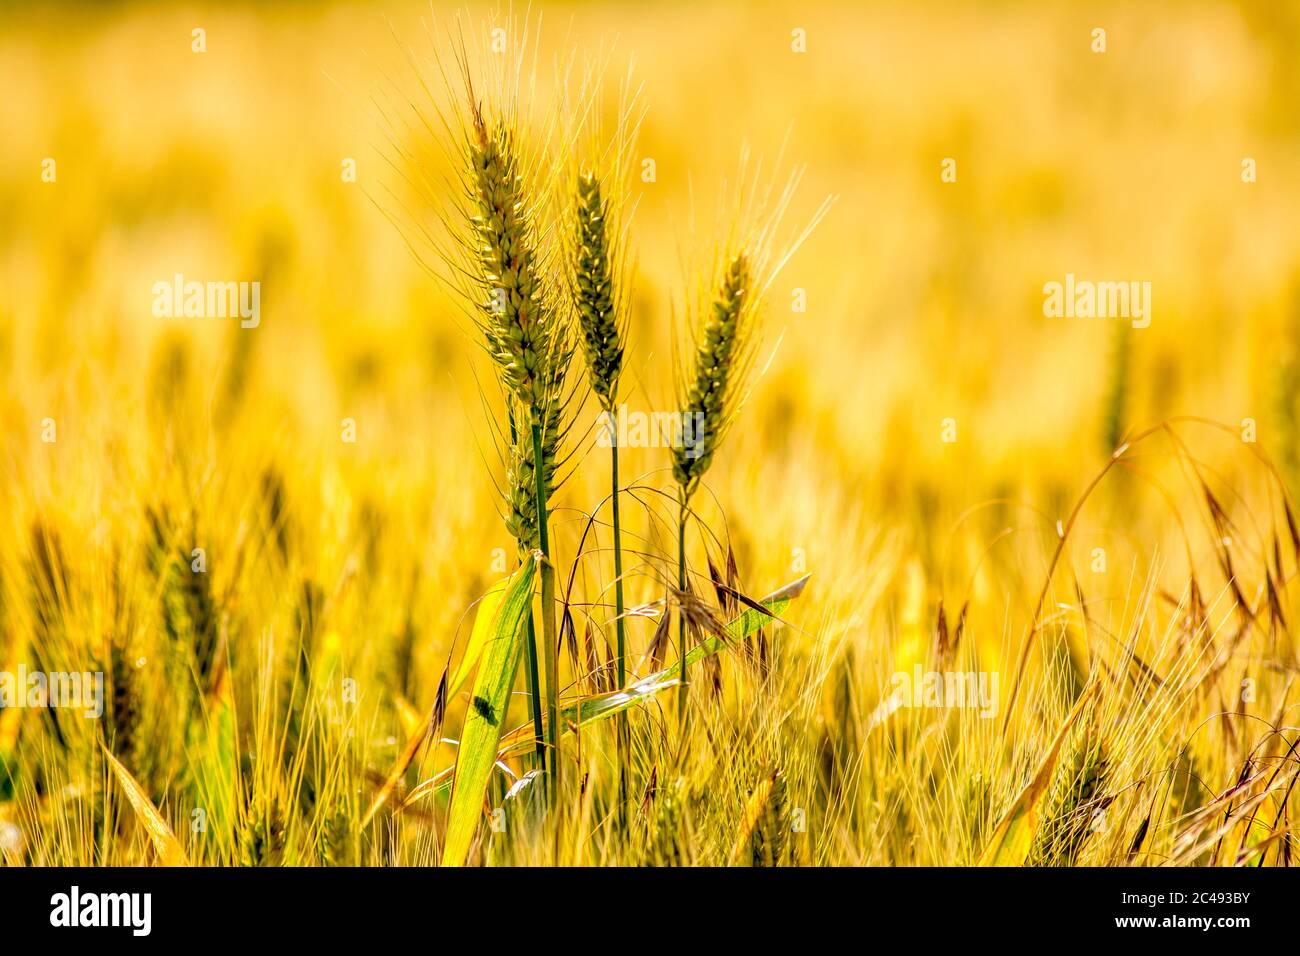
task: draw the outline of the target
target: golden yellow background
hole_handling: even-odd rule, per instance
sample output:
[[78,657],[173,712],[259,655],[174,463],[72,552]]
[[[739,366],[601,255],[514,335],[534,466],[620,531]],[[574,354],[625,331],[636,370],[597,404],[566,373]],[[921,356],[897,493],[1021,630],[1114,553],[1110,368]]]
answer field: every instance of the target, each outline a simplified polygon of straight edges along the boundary
[[[707,243],[715,194],[745,144],[770,164],[807,167],[792,220],[833,194],[833,208],[776,281],[764,314],[767,368],[709,477],[753,593],[762,594],[807,568],[816,574],[800,619],[809,630],[852,643],[887,672],[921,654],[940,597],[950,609],[974,594],[973,639],[992,656],[1022,636],[1055,539],[1053,527],[1109,456],[1104,421],[1119,321],[1044,318],[1042,284],[1065,277],[1152,282],[1153,323],[1132,333],[1125,425],[1185,414],[1259,426],[1259,447],[1282,462],[1296,462],[1294,353],[1300,344],[1299,7],[1291,3],[737,3],[537,3],[543,60],[576,47],[606,51],[616,75],[632,59],[647,111],[635,155],[656,160],[656,182],[633,182],[633,249],[639,268],[625,391],[633,409],[671,409],[669,345],[697,267],[678,253]],[[56,522],[92,577],[108,575],[107,554],[139,538],[141,509],[160,503],[194,515],[218,582],[248,619],[282,633],[295,575],[315,580],[341,601],[331,624],[350,655],[367,662],[412,621],[420,637],[406,694],[424,708],[465,610],[496,576],[495,548],[514,554],[490,486],[495,467],[477,396],[484,370],[440,286],[419,268],[385,212],[389,145],[380,115],[414,92],[404,46],[423,62],[443,35],[424,4],[62,5],[5,11],[0,29],[0,477],[10,579],[22,578],[19,554],[37,515]],[[1116,496],[1074,544],[1080,567],[1098,541],[1111,544],[1112,580],[1091,583],[1119,619],[1145,577],[1182,558],[1177,530],[1156,493],[1141,504]],[[173,277],[262,282],[262,325],[243,332],[233,320],[154,317],[151,287]],[[256,568],[228,561],[258,521],[255,502],[268,468],[284,478],[301,556],[294,572],[262,589]],[[560,547],[572,549],[584,513],[604,494],[603,455],[557,498]],[[1263,479],[1231,437],[1213,433],[1199,447],[1216,476],[1257,492]],[[667,486],[662,450],[629,450],[624,474]],[[1003,564],[981,558],[1005,526],[1013,531]],[[646,578],[630,585],[635,602],[663,596]],[[340,441],[342,419],[356,419],[358,442]],[[58,443],[39,441],[45,418],[57,421]],[[956,159],[957,182],[940,182],[944,158]],[[358,183],[341,181],[344,159],[356,159]],[[191,51],[192,29],[206,30],[206,53]],[[807,312],[791,311],[793,289],[806,290]],[[57,161],[57,182],[41,181],[44,159]],[[806,30],[807,52],[791,51],[794,29]],[[1256,161],[1257,182],[1242,182],[1243,159]],[[1090,49],[1096,27],[1106,29],[1105,53]],[[950,417],[959,440],[940,441]]]

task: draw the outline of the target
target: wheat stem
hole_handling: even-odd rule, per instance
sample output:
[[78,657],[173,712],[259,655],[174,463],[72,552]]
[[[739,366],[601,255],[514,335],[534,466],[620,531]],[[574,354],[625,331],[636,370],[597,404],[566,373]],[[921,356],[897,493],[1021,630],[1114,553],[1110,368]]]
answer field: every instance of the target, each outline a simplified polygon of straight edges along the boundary
[[[616,227],[611,226],[611,215],[618,207],[604,192],[600,177],[593,170],[580,174],[576,181],[570,283],[591,388],[607,416],[611,439],[611,493],[613,520],[615,591],[616,670],[619,689],[626,687],[624,600],[619,490],[617,429],[615,406],[625,347],[623,300]],[[629,757],[628,719],[625,713],[619,716],[616,727],[618,762],[620,819],[625,819]]]
[[678,619],[678,644],[680,667],[680,687],[678,697],[679,720],[685,722],[688,693],[687,674],[687,654],[686,621],[682,606],[686,589],[685,533],[688,499],[684,487],[679,496],[678,549],[678,584],[679,596]]
[[539,675],[536,646],[536,627],[531,610],[526,619],[527,635],[526,656],[532,719],[534,728],[535,750],[539,767],[544,767],[546,760],[546,749],[542,711],[542,699],[539,682]]
[[[539,548],[544,558],[541,567],[541,607],[544,647],[543,659],[546,671],[547,743],[549,753],[551,785],[548,790],[553,806],[558,799],[561,782],[561,764],[559,748],[558,698],[559,694],[553,565],[550,560],[546,485],[541,468],[534,470],[536,485]],[[534,421],[532,428],[532,441],[535,461],[542,461],[542,430],[540,422]]]
[[[626,687],[626,659],[624,609],[623,572],[619,494],[619,453],[616,430],[613,426],[611,414],[611,484],[615,579],[616,671],[619,690]],[[620,818],[626,824],[627,792],[627,779],[629,767],[629,728],[627,714],[619,715],[617,727],[617,747],[619,758],[619,796]]]
[[[539,766],[544,768],[546,760],[546,753],[536,645],[536,629],[531,609],[527,616],[526,663],[535,740],[535,749]],[[507,408],[511,448],[515,447],[518,440],[518,431],[513,406]]]

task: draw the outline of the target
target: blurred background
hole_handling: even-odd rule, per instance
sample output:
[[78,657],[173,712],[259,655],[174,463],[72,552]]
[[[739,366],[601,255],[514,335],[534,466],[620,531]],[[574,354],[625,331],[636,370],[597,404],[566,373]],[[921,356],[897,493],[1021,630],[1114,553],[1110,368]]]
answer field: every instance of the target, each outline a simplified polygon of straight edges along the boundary
[[[1170,3],[538,3],[542,60],[579,48],[605,51],[616,75],[632,60],[647,111],[635,155],[656,160],[656,182],[634,181],[634,254],[639,266],[625,394],[633,409],[671,409],[669,343],[699,266],[680,253],[708,243],[714,198],[745,144],[770,163],[807,167],[791,220],[835,195],[834,208],[776,281],[765,312],[767,368],[708,480],[756,594],[809,569],[822,581],[807,617],[854,634],[858,610],[883,593],[889,632],[929,619],[940,596],[959,604],[973,579],[992,611],[987,639],[999,645],[1003,606],[1024,614],[1045,570],[1041,545],[1127,429],[1179,414],[1258,424],[1259,447],[1295,472],[1300,297],[1299,4]],[[358,562],[384,600],[359,596],[345,639],[367,655],[366,634],[420,632],[407,694],[426,702],[462,611],[493,578],[496,548],[513,553],[489,479],[496,472],[478,400],[478,351],[459,329],[445,291],[418,266],[384,209],[391,176],[383,112],[416,95],[404,47],[425,66],[437,39],[426,4],[48,4],[0,9],[0,210],[0,486],[11,540],[25,541],[35,515],[64,524],[71,548],[111,548],[137,534],[142,506],[166,498],[207,527],[217,579],[232,573],[220,558],[282,482],[303,560],[328,591]],[[155,317],[152,285],[174,276],[262,282],[261,325],[246,331],[231,320]],[[1151,326],[1127,332],[1120,320],[1045,318],[1042,286],[1065,278],[1151,282]],[[1116,495],[1077,546],[1115,540],[1112,560],[1139,577],[1171,550],[1169,512]],[[570,526],[602,496],[604,459],[559,494]],[[1034,544],[993,578],[980,555],[1005,525]],[[1229,437],[1209,435],[1204,453],[1227,478],[1257,479]],[[667,485],[662,450],[629,451],[624,473]],[[248,616],[277,595],[236,588]],[[979,504],[986,515],[968,537],[952,530]],[[340,441],[342,419],[356,421],[357,442]],[[40,441],[45,419],[57,422],[57,443]],[[356,160],[356,183],[340,176],[345,160]],[[956,181],[942,181],[944,159],[955,160]]]

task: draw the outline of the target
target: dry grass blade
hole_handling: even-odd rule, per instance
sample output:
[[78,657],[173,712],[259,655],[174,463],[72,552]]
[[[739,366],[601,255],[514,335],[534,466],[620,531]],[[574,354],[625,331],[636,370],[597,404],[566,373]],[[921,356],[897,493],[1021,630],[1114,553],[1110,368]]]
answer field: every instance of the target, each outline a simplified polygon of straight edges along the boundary
[[152,841],[160,863],[165,866],[189,866],[188,857],[169,825],[129,771],[105,746],[102,750],[108,763],[125,794],[130,805]]

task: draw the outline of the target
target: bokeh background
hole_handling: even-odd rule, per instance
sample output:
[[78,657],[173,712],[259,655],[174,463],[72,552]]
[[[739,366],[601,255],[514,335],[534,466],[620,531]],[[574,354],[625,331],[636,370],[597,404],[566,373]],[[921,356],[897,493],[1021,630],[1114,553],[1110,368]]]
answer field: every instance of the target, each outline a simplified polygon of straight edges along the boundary
[[[707,482],[755,594],[807,570],[816,574],[803,619],[808,628],[903,662],[944,598],[950,608],[972,598],[988,614],[974,636],[994,654],[1027,623],[1055,525],[1110,455],[1114,415],[1125,430],[1179,414],[1258,424],[1259,446],[1296,480],[1300,155],[1300,5],[1292,3],[543,3],[535,4],[544,59],[578,48],[604,52],[617,73],[632,59],[647,111],[635,155],[656,160],[656,182],[633,182],[636,285],[626,394],[633,409],[671,409],[670,344],[698,266],[680,253],[708,244],[714,198],[745,144],[770,163],[807,168],[790,218],[805,220],[828,194],[836,203],[774,284],[765,314],[767,367]],[[347,652],[364,661],[410,641],[405,695],[425,707],[464,611],[493,578],[496,548],[514,554],[491,485],[496,469],[479,401],[483,366],[442,287],[420,268],[387,214],[391,145],[382,115],[415,95],[406,46],[423,65],[441,35],[422,3],[5,5],[0,15],[0,467],[9,580],[21,580],[33,520],[55,521],[91,576],[109,574],[106,555],[141,538],[142,509],[165,502],[209,545],[215,580],[255,631],[290,613],[299,575],[339,598],[332,614]],[[1139,490],[1100,500],[1076,547],[1111,542],[1115,583],[1096,586],[1121,614],[1129,591],[1183,548],[1160,496]],[[1151,282],[1152,325],[1126,334],[1120,321],[1044,318],[1042,285],[1065,276]],[[151,287],[179,272],[190,278],[262,282],[261,327],[242,331],[233,320],[154,317]],[[270,582],[230,560],[278,490],[291,512],[298,570]],[[560,491],[561,547],[572,547],[584,513],[603,496],[603,455]],[[1212,473],[1250,493],[1263,479],[1237,441],[1216,433],[1197,439]],[[667,486],[662,451],[629,450],[624,473]],[[633,584],[636,601],[660,597],[649,579]],[[356,419],[357,443],[340,441],[341,419]],[[58,443],[40,441],[45,418],[57,421]],[[956,159],[957,182],[941,182],[943,159]],[[356,159],[358,182],[341,181],[344,159]],[[206,53],[191,52],[194,28],[206,30]],[[56,160],[57,182],[42,182],[44,159]],[[942,442],[943,420],[955,420],[958,441]],[[791,50],[794,29],[806,30],[806,53]],[[1242,182],[1245,158],[1256,161],[1257,182]],[[807,312],[792,311],[794,289],[806,291]],[[1106,30],[1106,52],[1091,50],[1096,27]]]

